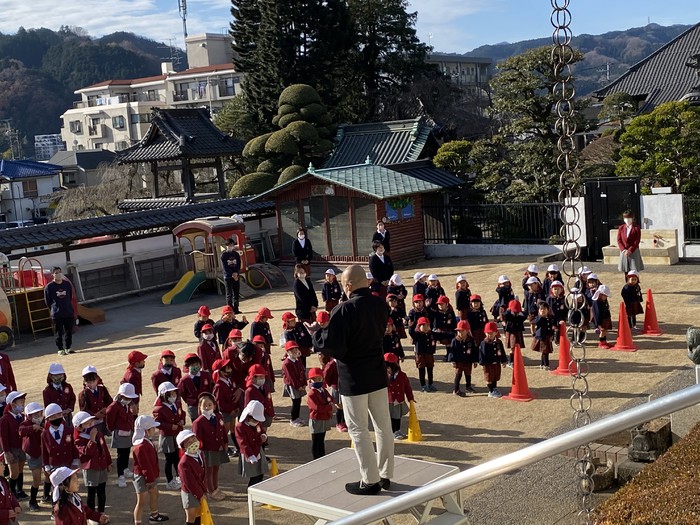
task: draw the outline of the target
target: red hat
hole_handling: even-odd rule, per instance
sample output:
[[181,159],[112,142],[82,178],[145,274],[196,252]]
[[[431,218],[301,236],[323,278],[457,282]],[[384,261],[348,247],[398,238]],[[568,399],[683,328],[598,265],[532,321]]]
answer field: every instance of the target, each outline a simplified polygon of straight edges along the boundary
[[218,359],[213,362],[212,367],[212,371],[217,371],[222,369],[231,364],[229,359]]
[[222,315],[225,314],[232,314],[234,313],[234,309],[229,305],[225,305],[222,309]]
[[260,335],[257,335],[253,337],[252,342],[255,343],[267,343],[267,341],[264,336]]
[[511,300],[508,304],[508,308],[511,312],[518,313],[522,312],[522,308],[521,303],[517,300]]
[[415,294],[412,299],[413,302],[420,301],[424,301],[425,299],[423,295],[421,294]]
[[296,317],[294,313],[290,312],[284,312],[281,317],[281,319],[284,323],[285,322],[289,320],[296,319]]
[[498,326],[496,322],[491,321],[491,322],[486,323],[484,330],[485,333],[497,333],[498,331]]
[[201,362],[201,360],[197,353],[190,353],[188,354],[186,354],[184,358],[184,363],[186,364],[190,361],[195,359]]
[[271,313],[270,309],[266,307],[263,307],[258,310],[257,316],[260,317],[265,317],[269,319],[273,319],[274,317]]
[[242,332],[240,329],[233,329],[229,332],[228,337],[229,338],[241,338],[243,337]]
[[169,357],[175,357],[175,355],[173,351],[169,350],[165,349],[167,350],[163,350],[160,355],[160,358]]
[[449,298],[447,296],[443,295],[442,295],[438,297],[437,304],[450,304]]
[[389,352],[384,354],[383,358],[385,362],[398,364],[399,360],[398,356],[395,354]]
[[387,294],[386,297],[387,300],[398,300],[398,296],[396,294],[390,293],[391,294]]
[[417,320],[416,326],[425,325],[425,324],[430,325],[430,322],[428,318],[426,317],[422,317]]
[[480,295],[475,294],[470,296],[470,302],[477,301],[481,302],[482,300]]
[[394,325],[394,322],[392,318],[390,317],[388,317],[387,321],[387,325]]
[[213,330],[214,326],[212,324],[208,323],[207,323],[202,326],[201,331],[209,330]]
[[258,364],[253,364],[250,368],[248,372],[248,378],[251,378],[256,375],[267,375],[267,373],[265,369],[262,365]]
[[198,310],[198,315],[202,316],[206,315],[206,316],[210,315],[210,309],[205,305],[201,305]]
[[289,340],[291,341],[287,341],[284,346],[286,352],[287,351],[295,348],[299,348],[299,346],[297,342],[293,340]]
[[148,357],[147,355],[139,351],[133,351],[128,354],[127,360],[128,359],[129,364],[133,364],[144,360]]
[[323,377],[323,370],[320,368],[311,368],[308,373],[308,379],[310,379],[314,377]]
[[330,315],[327,311],[323,310],[322,310],[317,313],[316,320],[319,323],[325,323],[329,321],[330,319]]
[[470,331],[471,329],[469,322],[466,320],[460,320],[457,324],[456,330],[463,330]]

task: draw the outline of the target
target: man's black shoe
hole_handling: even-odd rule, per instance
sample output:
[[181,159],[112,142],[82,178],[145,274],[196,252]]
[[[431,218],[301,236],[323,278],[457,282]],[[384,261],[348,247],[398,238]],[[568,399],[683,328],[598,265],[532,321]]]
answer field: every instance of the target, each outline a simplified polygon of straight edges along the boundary
[[358,482],[348,483],[345,486],[346,491],[351,494],[364,496],[369,495],[376,495],[381,491],[381,487],[380,483],[376,483],[371,485],[366,485],[362,481]]
[[380,478],[380,482],[379,483],[382,489],[387,490],[389,490],[391,485],[391,483],[390,479],[386,478]]

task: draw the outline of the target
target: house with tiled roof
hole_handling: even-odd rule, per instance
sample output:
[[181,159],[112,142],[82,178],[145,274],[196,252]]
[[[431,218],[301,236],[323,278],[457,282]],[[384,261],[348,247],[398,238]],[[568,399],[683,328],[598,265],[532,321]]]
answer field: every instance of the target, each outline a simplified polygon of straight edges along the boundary
[[62,167],[58,165],[27,160],[12,160],[0,159],[0,228],[5,224],[9,223],[20,224],[46,221],[49,214],[50,201],[52,194],[60,189],[59,177]]

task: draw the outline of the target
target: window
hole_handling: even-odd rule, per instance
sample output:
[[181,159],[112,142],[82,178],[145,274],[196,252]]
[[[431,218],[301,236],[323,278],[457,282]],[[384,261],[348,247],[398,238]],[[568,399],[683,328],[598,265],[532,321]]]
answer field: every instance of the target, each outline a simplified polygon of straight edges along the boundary
[[219,85],[219,92],[220,96],[236,96],[237,84],[240,84],[240,77],[235,76],[223,79],[223,85]]
[[146,123],[150,123],[151,121],[151,114],[149,113],[145,113],[141,114],[132,114],[131,117],[131,123],[133,124]]
[[75,185],[77,180],[75,172],[66,172],[62,173],[63,185]]
[[69,129],[71,133],[75,133],[77,134],[82,133],[82,125],[81,121],[77,120],[73,121],[70,121],[69,125]]
[[324,197],[310,197],[312,198],[302,200],[302,206],[304,214],[304,224],[307,231],[308,239],[311,241],[314,253],[327,255],[328,251],[326,237],[326,227],[324,217]]
[[293,242],[296,238],[296,231],[300,224],[297,203],[294,201],[280,204],[280,224],[282,232],[281,244],[282,256],[291,256]]
[[349,203],[347,197],[327,197],[328,207],[328,217],[331,241],[331,253],[335,256],[353,256],[353,248],[352,237],[349,233],[351,229],[349,210]]
[[38,197],[38,193],[37,182],[36,180],[23,180],[22,183],[22,188],[23,198],[34,198]]
[[369,255],[371,251],[371,240],[376,228],[376,213],[374,201],[368,199],[354,198],[353,201],[356,236],[356,255]]
[[125,149],[129,147],[129,142],[127,141],[119,141],[115,143],[115,150],[118,151]]
[[120,115],[112,117],[112,125],[114,129],[120,129],[120,130],[125,128],[125,120],[124,116]]

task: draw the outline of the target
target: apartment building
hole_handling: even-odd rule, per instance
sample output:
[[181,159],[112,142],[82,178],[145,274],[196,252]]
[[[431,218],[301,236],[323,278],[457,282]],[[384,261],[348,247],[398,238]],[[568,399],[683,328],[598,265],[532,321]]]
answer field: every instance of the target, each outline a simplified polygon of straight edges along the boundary
[[492,74],[493,62],[491,58],[476,57],[453,53],[438,53],[434,52],[427,55],[426,62],[438,65],[439,69],[446,75],[450,77],[459,86],[467,88],[472,87],[486,89]]

